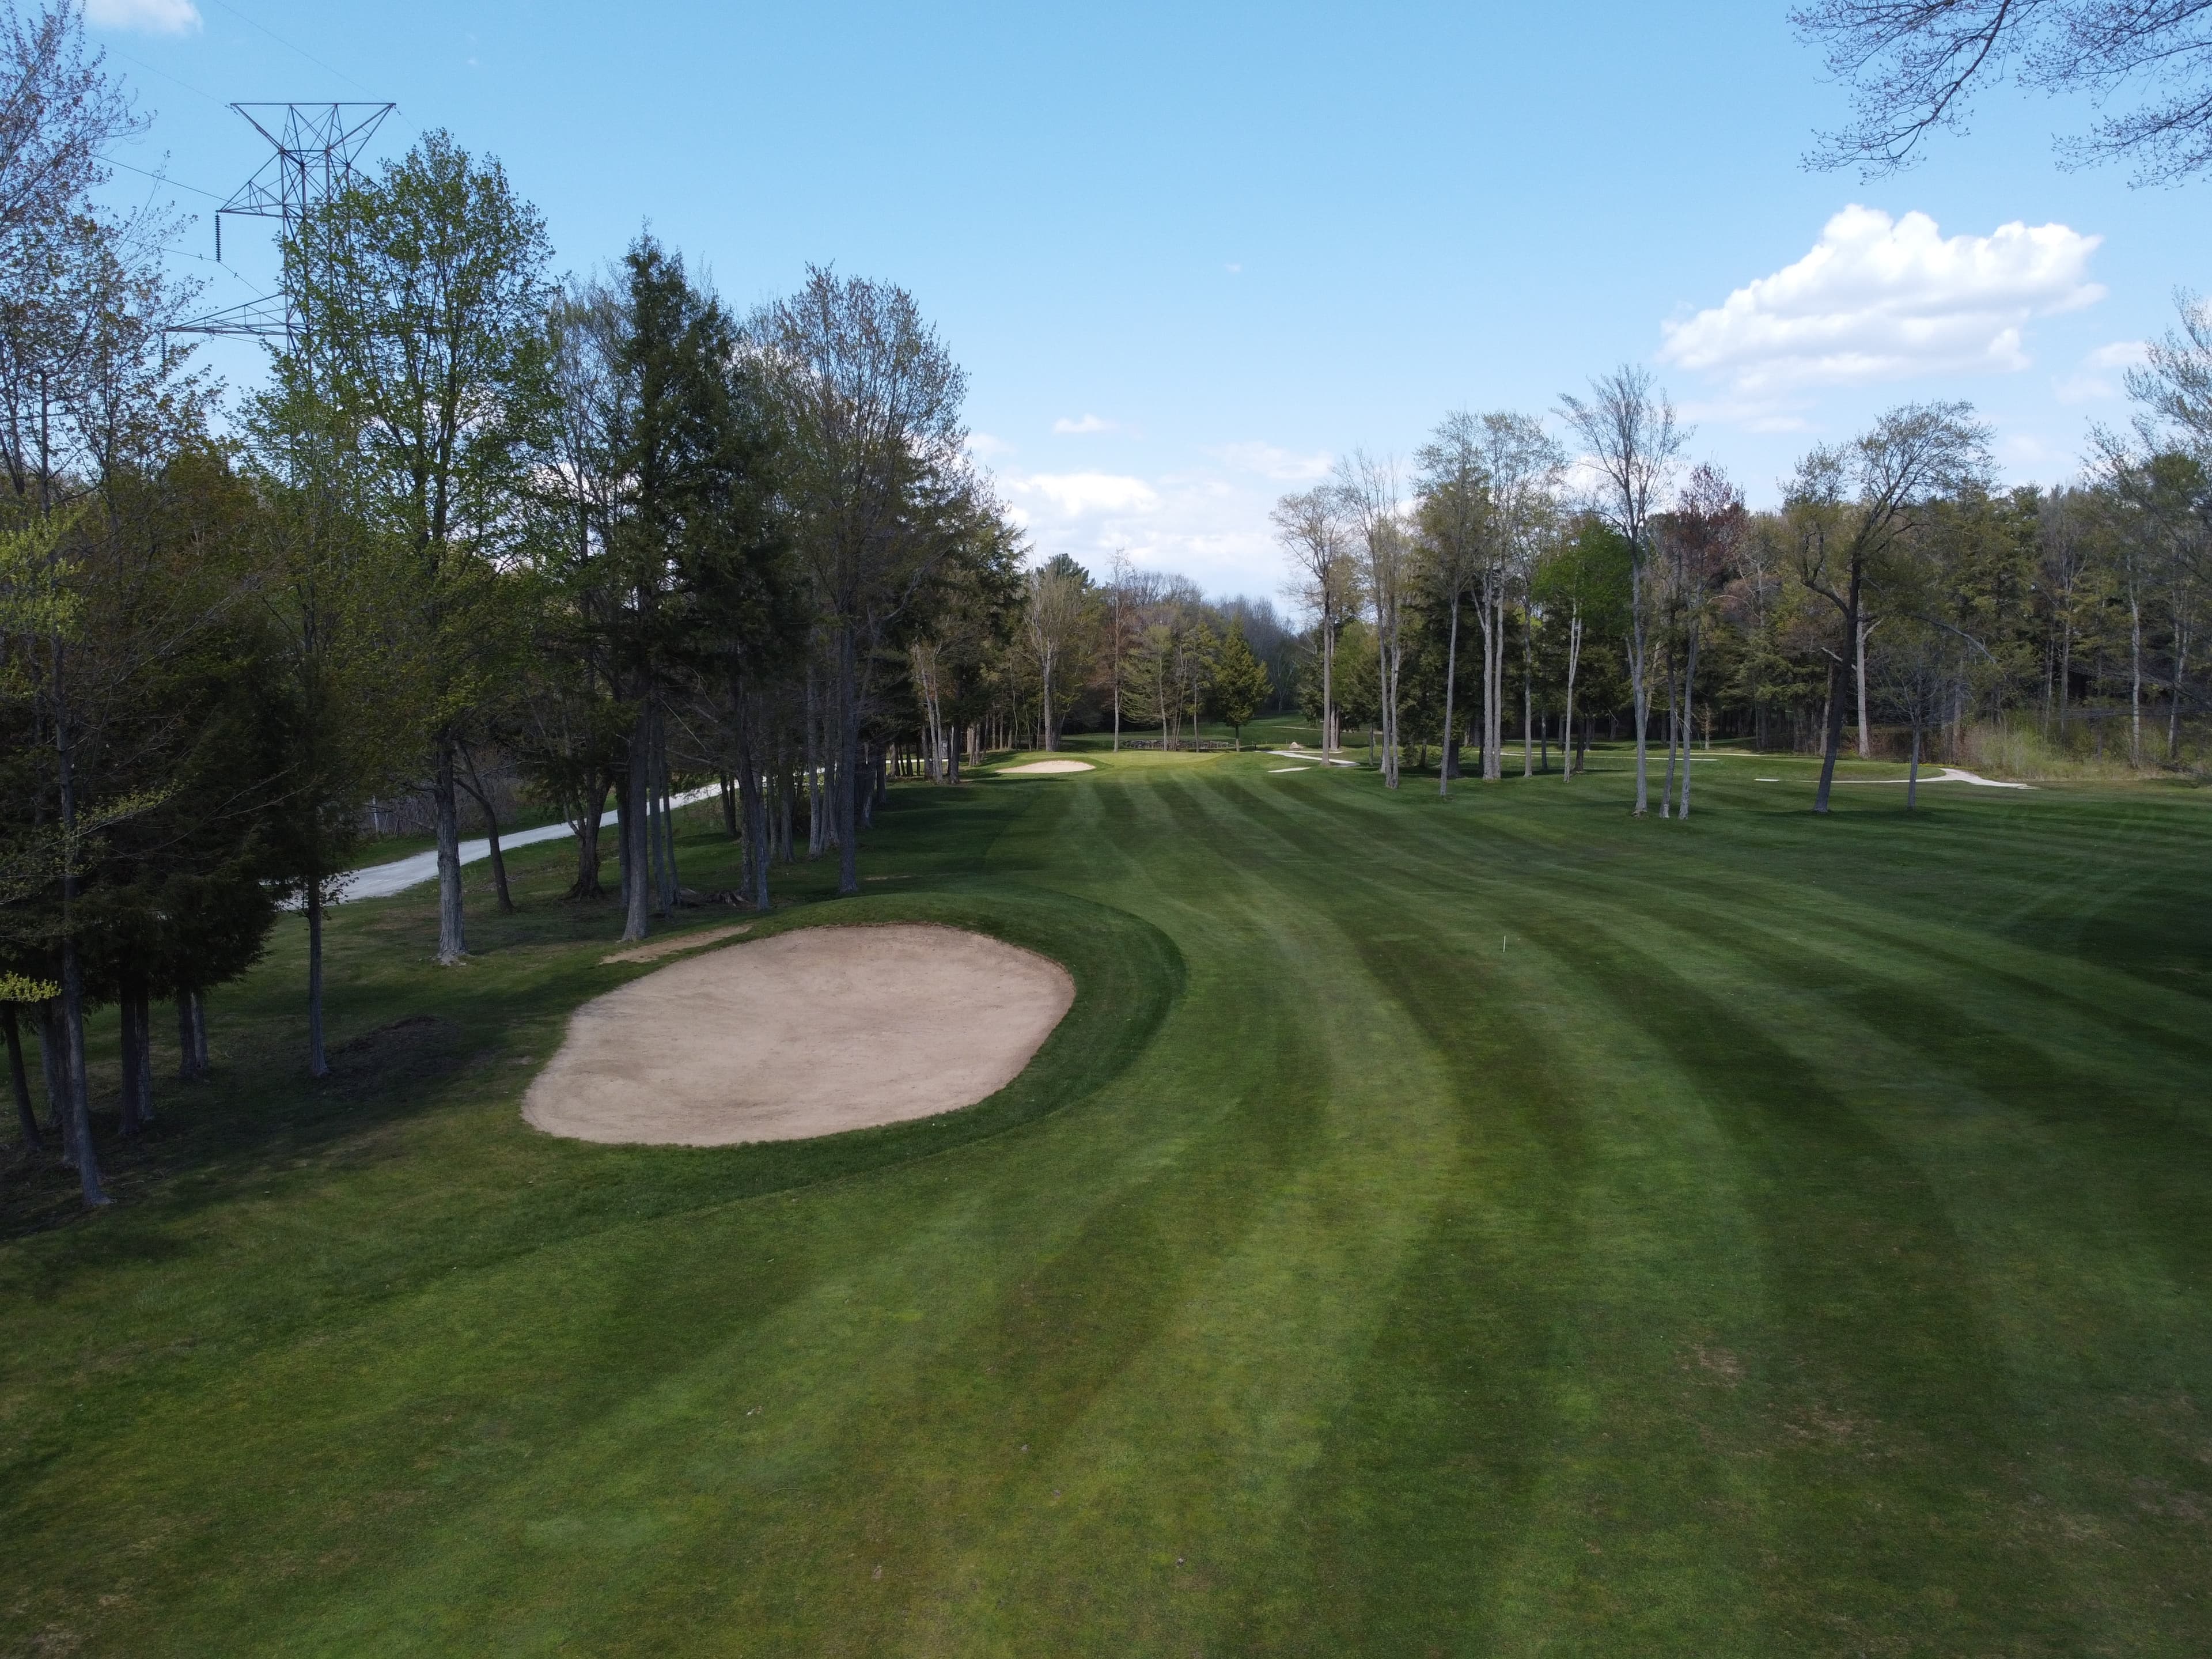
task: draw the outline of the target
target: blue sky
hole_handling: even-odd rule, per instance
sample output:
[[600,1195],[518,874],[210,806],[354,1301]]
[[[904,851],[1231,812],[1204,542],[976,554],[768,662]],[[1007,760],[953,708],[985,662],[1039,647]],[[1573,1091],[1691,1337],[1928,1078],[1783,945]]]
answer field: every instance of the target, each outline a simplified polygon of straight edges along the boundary
[[[1799,166],[1815,126],[1840,119],[1844,100],[1789,31],[1786,1],[1703,6],[708,6],[87,0],[91,30],[156,118],[149,138],[117,159],[221,195],[247,177],[265,154],[230,100],[394,99],[386,150],[434,125],[499,158],[544,212],[564,269],[598,264],[649,223],[743,309],[798,283],[810,261],[908,286],[969,371],[975,445],[1040,549],[1100,565],[1113,546],[1221,592],[1273,592],[1282,580],[1266,509],[1354,446],[1405,455],[1449,408],[1553,410],[1559,395],[1624,358],[1650,364],[1697,425],[1690,456],[1721,463],[1763,504],[1809,443],[1844,436],[1893,401],[1964,397],[1990,419],[2008,477],[2055,482],[2077,470],[2090,422],[2125,420],[2118,374],[2135,343],[2166,327],[2176,285],[2212,286],[2204,191],[2130,191],[2119,171],[2060,172],[2048,142],[2082,112],[2036,95],[1985,98],[1971,138],[1943,140],[1917,172],[1872,184]],[[179,245],[179,270],[210,279],[210,306],[246,297],[275,268],[260,227],[228,224],[221,270],[204,216]],[[252,352],[229,347],[216,360],[234,384],[256,374]],[[117,173],[118,198],[163,191],[137,173]],[[179,188],[177,204],[203,216],[214,202]]]

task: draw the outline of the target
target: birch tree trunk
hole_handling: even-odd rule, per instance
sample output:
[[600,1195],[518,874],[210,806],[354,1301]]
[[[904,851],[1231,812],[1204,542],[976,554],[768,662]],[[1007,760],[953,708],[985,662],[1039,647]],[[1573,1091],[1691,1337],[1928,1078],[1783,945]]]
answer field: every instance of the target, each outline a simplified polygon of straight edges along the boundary
[[1862,760],[1871,758],[1868,674],[1867,670],[1868,641],[1874,625],[1863,617],[1856,630],[1854,671],[1857,726],[1857,754]]
[[1686,821],[1690,815],[1692,768],[1689,749],[1689,734],[1693,723],[1694,684],[1700,633],[1694,614],[1688,626],[1686,664],[1683,679],[1683,713],[1684,737],[1679,817]]
[[1917,811],[1917,784],[1922,750],[1923,717],[1918,700],[1916,696],[1912,715],[1911,754],[1908,775],[1907,810],[1909,813]]
[[1453,759],[1454,705],[1456,650],[1460,604],[1458,593],[1455,592],[1450,601],[1443,723],[1439,769],[1439,797],[1447,798]]
[[1562,750],[1564,778],[1572,778],[1578,764],[1574,749],[1574,697],[1582,639],[1583,625],[1578,599],[1571,605],[1568,656],[1565,684]]

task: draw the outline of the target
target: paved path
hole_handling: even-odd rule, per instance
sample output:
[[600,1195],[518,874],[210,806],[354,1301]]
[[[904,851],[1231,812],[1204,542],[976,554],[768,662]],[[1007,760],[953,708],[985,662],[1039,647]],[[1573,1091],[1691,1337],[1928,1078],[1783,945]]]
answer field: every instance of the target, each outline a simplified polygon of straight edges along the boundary
[[[343,878],[343,897],[347,900],[387,896],[435,878],[438,856],[434,849],[398,860],[352,871]],[[501,835],[502,853],[519,847],[572,836],[573,830],[567,823],[559,823]],[[465,865],[487,859],[490,849],[488,837],[463,841],[459,847],[460,861]],[[673,803],[678,808],[718,794],[720,785],[710,785],[674,795]],[[608,811],[601,818],[602,828],[615,826],[620,814]]]

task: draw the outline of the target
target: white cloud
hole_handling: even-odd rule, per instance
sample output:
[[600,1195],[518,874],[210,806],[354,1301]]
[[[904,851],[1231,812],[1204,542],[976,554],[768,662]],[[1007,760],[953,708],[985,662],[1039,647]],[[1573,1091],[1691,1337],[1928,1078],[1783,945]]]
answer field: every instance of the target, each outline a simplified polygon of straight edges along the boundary
[[1283,584],[1283,561],[1267,519],[1276,493],[1273,488],[1254,488],[1211,470],[1194,470],[1144,477],[1103,473],[1039,474],[1000,471],[996,477],[1013,517],[1029,533],[1033,554],[1042,560],[1063,552],[1102,575],[1115,551],[1124,552],[1138,567],[1188,576],[1211,592],[1274,595]]
[[1311,482],[1327,475],[1333,458],[1326,452],[1301,455],[1261,441],[1231,443],[1212,452],[1228,466],[1241,471],[1254,473],[1283,483]]
[[2072,404],[2116,398],[2123,395],[2124,387],[2118,374],[2143,362],[2148,355],[2144,341],[2112,342],[2085,354],[2075,374],[2053,382],[2054,393],[2061,402]]
[[1079,419],[1062,417],[1054,420],[1052,428],[1053,433],[1062,435],[1103,433],[1119,429],[1119,423],[1087,412]]
[[971,432],[967,439],[967,447],[970,454],[978,459],[987,462],[994,458],[1016,453],[1016,446],[987,433]]
[[2030,319],[2094,304],[2107,290],[2087,278],[2088,258],[2102,240],[2057,222],[2033,228],[2014,221],[1988,236],[1942,237],[1934,219],[1917,211],[1895,220],[1879,210],[1853,204],[1830,219],[1815,246],[1801,260],[1735,291],[1724,304],[1666,325],[1660,360],[1724,380],[1739,395],[1766,398],[1784,389],[1820,384],[1856,384],[1942,373],[2013,372],[2029,367],[2021,331]]
[[1095,472],[1060,474],[1003,474],[1001,481],[1025,516],[1032,510],[1030,504],[1050,508],[1066,519],[1104,514],[1124,514],[1150,513],[1158,506],[1159,495],[1151,484],[1135,477]]
[[85,0],[84,15],[88,23],[95,27],[162,34],[183,34],[202,27],[202,15],[191,0]]

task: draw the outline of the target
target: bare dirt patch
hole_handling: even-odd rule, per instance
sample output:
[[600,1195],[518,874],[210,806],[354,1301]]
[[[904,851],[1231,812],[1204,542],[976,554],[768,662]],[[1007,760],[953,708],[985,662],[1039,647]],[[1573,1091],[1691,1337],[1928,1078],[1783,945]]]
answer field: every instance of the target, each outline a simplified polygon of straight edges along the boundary
[[799,1139],[925,1117],[982,1101],[1016,1077],[1073,1004],[1074,982],[1062,966],[1030,951],[951,927],[902,925],[810,927],[708,953],[662,969],[584,1005],[572,1016],[564,1042],[525,1095],[525,1120],[546,1133],[597,1142],[713,1146]]
[[1097,769],[1092,763],[1075,760],[1058,759],[1037,761],[1000,769],[1000,775],[1041,775],[1069,774],[1091,771]]
[[601,957],[601,965],[651,961],[719,942],[746,933],[753,924],[739,923],[670,936]]

